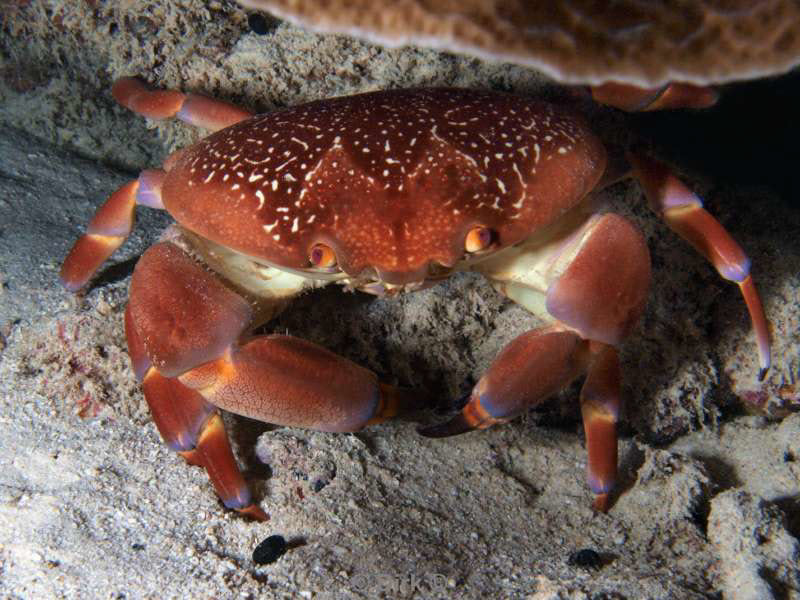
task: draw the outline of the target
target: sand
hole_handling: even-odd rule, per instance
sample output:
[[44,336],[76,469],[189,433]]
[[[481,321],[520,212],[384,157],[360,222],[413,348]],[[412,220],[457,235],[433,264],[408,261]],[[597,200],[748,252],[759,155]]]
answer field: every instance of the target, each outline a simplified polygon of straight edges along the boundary
[[[188,466],[161,442],[129,366],[121,320],[134,261],[170,221],[165,214],[141,208],[134,233],[85,294],[70,296],[56,281],[61,261],[99,203],[140,169],[158,164],[168,151],[195,140],[197,133],[179,123],[153,125],[115,105],[107,90],[118,75],[141,74],[160,86],[208,93],[262,111],[324,97],[390,87],[457,84],[568,100],[571,93],[525,69],[413,48],[386,50],[342,36],[320,36],[274,21],[265,36],[249,31],[246,13],[229,2],[8,2],[1,6],[3,27],[0,96],[0,597],[19,598],[626,598],[800,598],[800,418],[796,382],[800,369],[800,218],[790,192],[769,170],[745,178],[735,169],[708,172],[685,151],[656,140],[653,147],[672,163],[747,250],[772,325],[774,364],[765,383],[758,383],[755,345],[739,293],[650,213],[635,182],[619,183],[599,195],[608,209],[624,213],[645,231],[653,258],[654,280],[647,312],[622,351],[625,401],[620,448],[620,492],[608,515],[594,514],[584,478],[586,457],[574,388],[506,426],[444,440],[424,440],[415,431],[421,423],[438,422],[467,391],[506,342],[536,324],[535,318],[500,297],[478,276],[464,274],[434,288],[392,300],[326,289],[303,297],[268,328],[315,341],[374,370],[388,382],[427,389],[437,402],[414,421],[396,421],[347,436],[274,427],[231,416],[225,418],[241,462],[270,521],[255,524],[223,509],[202,470]],[[628,140],[654,121],[586,107],[596,128],[615,141]],[[291,549],[273,565],[257,566],[250,558],[255,545],[273,533],[285,536]],[[692,128],[705,118],[698,113],[677,124],[711,155],[725,155],[724,142]],[[597,568],[569,564],[570,555],[587,547],[600,554]],[[743,140],[742,153],[759,145]]]

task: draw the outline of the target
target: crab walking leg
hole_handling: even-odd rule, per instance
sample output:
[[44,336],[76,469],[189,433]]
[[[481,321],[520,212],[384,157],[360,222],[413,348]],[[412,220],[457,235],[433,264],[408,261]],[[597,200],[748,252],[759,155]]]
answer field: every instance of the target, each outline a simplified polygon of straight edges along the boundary
[[545,305],[547,313],[575,331],[583,338],[591,341],[588,374],[581,393],[581,403],[588,453],[588,482],[595,495],[594,507],[604,513],[608,507],[608,497],[615,483],[617,467],[617,438],[615,425],[619,415],[620,395],[620,371],[615,347],[627,337],[644,310],[651,275],[649,254],[643,237],[627,220],[616,215],[602,215],[590,221],[587,227],[587,236],[574,256],[570,256],[565,269],[556,268],[547,288]]
[[422,435],[442,437],[506,421],[559,390],[579,375],[589,372],[581,396],[582,413],[587,438],[589,486],[595,494],[595,508],[604,512],[608,507],[608,498],[616,479],[617,445],[616,428],[620,399],[620,373],[615,347],[629,334],[644,309],[650,277],[649,253],[643,237],[626,219],[614,214],[587,216],[576,212],[569,221],[582,220],[566,230],[555,228],[481,264],[479,270],[492,280],[497,290],[530,311],[554,323],[549,327],[532,331],[517,337],[501,352],[475,387],[463,412],[448,423],[423,430]]
[[559,391],[584,371],[587,355],[588,344],[573,332],[552,328],[531,330],[512,340],[498,355],[473,389],[468,402],[459,415],[443,424],[422,429],[418,432],[427,437],[443,437],[460,434],[475,429],[483,429],[499,423],[507,422],[531,407]]
[[174,117],[189,124],[214,131],[223,129],[253,116],[253,114],[232,104],[195,94],[185,94],[172,90],[152,90],[136,77],[125,77],[115,81],[112,87],[112,95],[120,104],[137,113],[152,119],[165,119]]
[[718,101],[719,95],[714,89],[706,87],[680,83],[673,83],[657,88],[641,88],[634,85],[612,82],[591,87],[591,93],[594,100],[600,103],[618,108],[628,112],[651,111],[684,108],[700,109],[712,107]]
[[177,379],[164,377],[152,365],[146,353],[145,347],[133,323],[129,306],[125,314],[126,337],[136,376],[142,384],[145,397],[158,430],[167,445],[182,455],[189,464],[205,467],[217,493],[227,507],[258,520],[266,520],[269,518],[258,505],[252,502],[251,495],[233,455],[220,414],[201,395],[181,384]]
[[721,277],[738,284],[747,305],[759,350],[760,368],[759,379],[763,380],[771,364],[769,328],[761,301],[750,273],[750,261],[743,250],[720,223],[704,209],[700,198],[675,177],[665,165],[653,159],[629,152],[628,158],[633,167],[634,175],[643,186],[651,208],[665,220],[667,224],[713,264]]
[[621,400],[620,395],[620,368],[616,348],[605,344],[593,343],[591,347],[592,355],[587,376],[581,391],[581,409],[585,433],[588,456],[587,477],[591,489],[595,495],[594,509],[603,512],[607,512],[609,495],[615,485],[617,469],[617,441],[616,424],[619,418]]
[[590,488],[595,495],[594,508],[605,513],[608,508],[608,499],[616,480],[617,464],[617,443],[616,424],[619,415],[620,399],[620,373],[616,349],[611,346],[581,339],[576,333],[555,327],[530,331],[515,338],[496,358],[474,388],[467,404],[459,415],[448,422],[420,430],[425,437],[446,437],[508,421],[551,396],[588,370],[588,375],[581,392],[581,405],[588,455],[587,477]]
[[225,505],[258,517],[228,444],[222,423],[212,406],[275,424],[297,426],[327,431],[352,431],[393,416],[415,399],[412,393],[381,384],[372,372],[310,342],[284,335],[259,336],[240,342],[259,308],[204,268],[172,242],[162,242],[149,248],[137,263],[131,284],[130,301],[126,318],[129,347],[136,375],[142,378],[144,390],[155,421],[166,442],[193,463],[204,465]]
[[[64,262],[61,271],[61,280],[68,290],[74,292],[84,286],[96,271],[127,238],[134,223],[135,204],[163,209],[161,198],[161,187],[165,174],[165,170],[144,170],[138,179],[121,187],[100,207],[90,222],[86,233],[77,240]],[[251,113],[233,105],[202,96],[171,91],[152,90],[136,78],[126,77],[116,81],[111,93],[120,104],[144,116],[156,119],[175,117],[188,123],[216,131],[251,117]],[[178,151],[165,160],[165,169],[169,170],[182,152]]]
[[111,195],[107,201],[100,206],[89,223],[85,234],[76,241],[62,265],[60,276],[63,285],[71,292],[75,292],[85,285],[98,269],[129,236],[134,223],[134,211],[137,204],[153,208],[164,209],[161,200],[161,185],[165,174],[163,170],[142,170],[138,179],[124,185]]

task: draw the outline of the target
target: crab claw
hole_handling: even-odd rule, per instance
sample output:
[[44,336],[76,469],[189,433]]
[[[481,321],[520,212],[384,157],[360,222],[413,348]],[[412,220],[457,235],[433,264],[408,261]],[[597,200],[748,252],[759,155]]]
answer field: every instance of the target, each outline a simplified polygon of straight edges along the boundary
[[424,437],[435,438],[440,438],[458,435],[471,431],[476,428],[463,414],[459,414],[447,422],[423,428],[418,429],[418,433]]
[[586,344],[575,333],[550,329],[540,329],[521,334],[504,348],[474,388],[467,403],[461,413],[448,422],[421,429],[419,433],[426,437],[438,438],[461,434],[474,429],[483,429],[495,424],[505,422],[520,414],[530,406],[550,396],[580,374],[582,358]]
[[501,352],[475,387],[468,402],[460,414],[445,423],[421,429],[419,433],[426,437],[437,438],[460,434],[475,429],[484,429],[496,423],[505,422],[553,394],[585,371],[588,375],[581,391],[581,405],[588,455],[587,477],[591,490],[595,495],[594,508],[601,512],[607,512],[617,473],[617,439],[616,428],[620,407],[620,376],[617,352],[614,347],[600,342],[584,340],[573,332],[551,328],[529,331],[515,339]]
[[440,438],[458,435],[471,431],[476,428],[475,423],[476,421],[474,417],[467,417],[464,413],[460,413],[449,421],[436,425],[426,427],[418,428],[418,433],[424,437],[435,438]]

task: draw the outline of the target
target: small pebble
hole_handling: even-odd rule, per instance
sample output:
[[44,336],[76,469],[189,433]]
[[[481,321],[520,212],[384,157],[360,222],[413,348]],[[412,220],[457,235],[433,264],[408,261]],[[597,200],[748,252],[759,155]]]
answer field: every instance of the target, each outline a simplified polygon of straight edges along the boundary
[[257,546],[253,552],[252,558],[255,563],[261,565],[273,563],[285,553],[287,549],[287,543],[284,537],[280,535],[273,535],[268,537]]
[[598,570],[602,565],[602,561],[600,555],[594,550],[589,548],[585,548],[574,552],[569,555],[567,562],[570,565]]

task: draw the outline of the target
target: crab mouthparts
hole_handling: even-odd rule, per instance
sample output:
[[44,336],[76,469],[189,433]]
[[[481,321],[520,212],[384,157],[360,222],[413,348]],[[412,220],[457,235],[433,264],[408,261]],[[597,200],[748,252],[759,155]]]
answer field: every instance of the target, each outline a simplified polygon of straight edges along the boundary
[[355,288],[368,293],[381,296],[415,291],[429,287],[448,277],[453,269],[436,262],[430,261],[418,269],[402,272],[386,270],[376,267],[371,267],[361,272],[358,276],[351,279],[351,284]]

